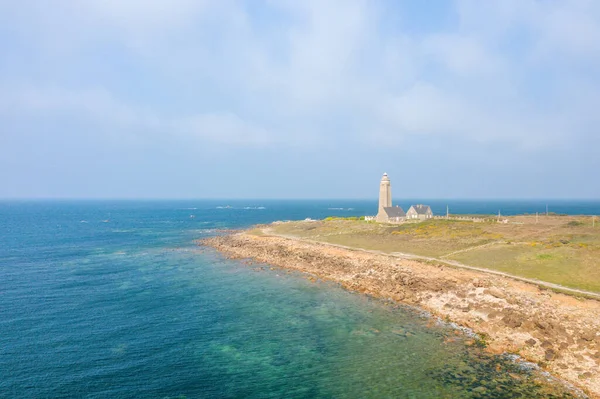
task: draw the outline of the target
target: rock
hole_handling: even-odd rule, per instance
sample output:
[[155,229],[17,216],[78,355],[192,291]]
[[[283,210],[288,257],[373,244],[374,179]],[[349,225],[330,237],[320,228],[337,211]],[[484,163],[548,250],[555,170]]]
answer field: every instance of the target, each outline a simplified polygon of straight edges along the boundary
[[552,347],[552,343],[550,341],[546,340],[542,342],[541,347],[544,348],[550,348]]
[[483,393],[487,391],[487,388],[486,388],[482,386],[479,386],[475,388],[472,391],[475,393]]
[[535,329],[535,324],[530,320],[525,320],[523,323],[522,328],[528,331],[534,331]]
[[398,301],[401,301],[405,299],[406,298],[406,294],[402,291],[397,291],[396,294],[396,298],[394,298]]
[[504,299],[506,298],[506,294],[499,289],[495,287],[490,287],[492,288],[486,289],[482,293],[490,295],[497,298]]
[[559,345],[559,349],[564,350],[568,349],[569,345],[565,342],[563,342]]
[[488,318],[490,319],[495,318],[501,315],[501,312],[497,311],[494,310],[489,313],[488,314]]
[[529,346],[532,347],[536,345],[537,341],[535,339],[531,338],[524,342]]
[[521,326],[522,322],[521,318],[514,314],[508,314],[502,318],[503,323],[507,326],[511,328],[516,328]]
[[516,298],[512,297],[508,297],[507,299],[506,297],[506,300],[509,304],[513,305],[517,305],[519,302],[520,301]]
[[581,338],[586,341],[593,341],[596,337],[596,332],[591,330],[581,333]]
[[484,280],[481,280],[477,278],[476,278],[472,280],[472,282],[473,286],[478,287],[484,287],[488,286],[489,283]]
[[545,351],[545,360],[550,361],[556,359],[557,355],[556,351],[555,351],[551,348],[550,348]]
[[546,322],[542,320],[537,320],[536,319],[535,324],[539,329],[544,330],[548,329],[549,328],[549,324]]

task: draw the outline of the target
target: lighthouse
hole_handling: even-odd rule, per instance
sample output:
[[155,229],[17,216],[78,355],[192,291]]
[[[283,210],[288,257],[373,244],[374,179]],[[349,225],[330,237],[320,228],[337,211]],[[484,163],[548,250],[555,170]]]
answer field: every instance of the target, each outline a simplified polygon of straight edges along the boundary
[[379,203],[378,214],[385,210],[383,208],[392,207],[391,187],[391,183],[387,173],[384,173],[382,178],[380,182],[379,199]]
[[398,223],[405,220],[406,214],[401,207],[392,207],[391,183],[387,173],[384,173],[380,181],[378,213],[376,217],[376,221],[384,223]]

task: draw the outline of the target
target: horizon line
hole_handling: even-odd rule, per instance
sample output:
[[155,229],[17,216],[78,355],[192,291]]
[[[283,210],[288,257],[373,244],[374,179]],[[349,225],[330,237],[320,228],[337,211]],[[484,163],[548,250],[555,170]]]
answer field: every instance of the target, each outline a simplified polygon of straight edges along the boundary
[[[171,197],[0,197],[0,202],[19,201],[370,201],[377,202],[378,198],[326,197],[299,198],[287,197],[244,197],[187,197],[183,198]],[[488,200],[495,201],[600,201],[600,198],[578,197],[507,197],[402,197],[398,198],[391,198],[395,201],[415,200],[452,201],[484,201]]]

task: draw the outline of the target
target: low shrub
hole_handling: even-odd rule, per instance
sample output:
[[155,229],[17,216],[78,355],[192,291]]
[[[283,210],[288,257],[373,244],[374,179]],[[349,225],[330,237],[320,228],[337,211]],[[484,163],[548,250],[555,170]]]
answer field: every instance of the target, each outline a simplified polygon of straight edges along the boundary
[[324,221],[341,221],[345,220],[350,221],[364,221],[366,217],[362,216],[358,217],[359,216],[345,217],[329,216],[324,219]]

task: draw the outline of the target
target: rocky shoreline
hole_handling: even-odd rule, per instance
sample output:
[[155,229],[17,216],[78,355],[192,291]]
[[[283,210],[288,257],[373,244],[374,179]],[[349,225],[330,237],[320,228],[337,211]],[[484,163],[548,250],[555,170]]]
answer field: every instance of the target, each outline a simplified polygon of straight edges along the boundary
[[600,398],[600,301],[584,299],[540,289],[534,285],[482,272],[458,269],[435,263],[402,258],[360,250],[354,250],[318,243],[267,235],[256,235],[243,232],[203,239],[200,244],[214,248],[232,258],[249,258],[283,268],[297,270],[327,280],[335,281],[350,290],[417,306],[446,320],[471,329],[486,339],[489,350],[495,353],[514,353],[529,361],[539,364],[542,368],[584,390],[593,397]]

